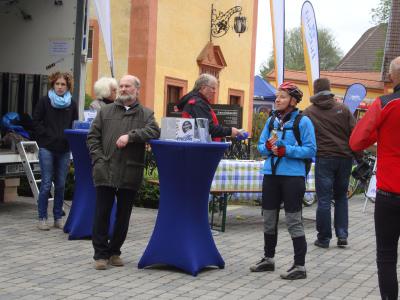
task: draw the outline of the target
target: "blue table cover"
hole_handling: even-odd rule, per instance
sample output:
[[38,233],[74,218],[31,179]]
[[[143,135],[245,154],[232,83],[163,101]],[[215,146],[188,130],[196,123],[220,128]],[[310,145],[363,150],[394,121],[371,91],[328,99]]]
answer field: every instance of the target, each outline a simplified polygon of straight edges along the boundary
[[[92,234],[93,222],[95,213],[96,197],[96,192],[92,177],[92,166],[86,142],[88,130],[82,129],[67,129],[64,131],[69,143],[73,158],[75,173],[75,183],[73,200],[67,220],[64,227],[64,232],[69,234],[69,240],[87,238],[91,238]],[[116,208],[114,204],[110,220],[110,228],[109,235],[111,236],[115,219]]]
[[154,140],[150,142],[158,168],[160,185],[160,196],[159,209],[153,233],[145,251],[137,266],[141,269],[148,266],[161,264],[173,266],[193,275],[195,277],[202,268],[209,266],[217,266],[223,269],[225,264],[214,242],[208,221],[208,197],[213,177],[218,164],[229,144],[223,143],[202,143],[180,142],[160,140]]

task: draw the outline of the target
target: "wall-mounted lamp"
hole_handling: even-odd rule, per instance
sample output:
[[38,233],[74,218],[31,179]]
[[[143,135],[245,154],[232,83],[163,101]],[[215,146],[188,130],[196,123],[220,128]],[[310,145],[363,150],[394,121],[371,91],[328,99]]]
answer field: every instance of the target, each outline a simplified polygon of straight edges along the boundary
[[54,5],[58,6],[62,6],[63,5],[63,1],[61,0],[54,0]]
[[230,27],[229,22],[230,18],[235,14],[240,14],[234,18],[234,25],[233,27],[236,33],[240,34],[246,32],[246,17],[241,15],[242,10],[242,6],[235,6],[230,9],[224,13],[219,10],[218,15],[212,4],[211,9],[211,23],[210,38],[210,42],[212,37],[216,37],[216,38],[224,36],[228,31]]

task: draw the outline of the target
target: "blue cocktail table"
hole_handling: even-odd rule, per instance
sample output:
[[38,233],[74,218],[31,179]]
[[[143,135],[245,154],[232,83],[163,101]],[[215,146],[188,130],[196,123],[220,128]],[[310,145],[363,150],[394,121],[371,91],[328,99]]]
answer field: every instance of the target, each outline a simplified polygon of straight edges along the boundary
[[212,236],[208,220],[208,201],[211,184],[218,164],[229,144],[223,143],[200,143],[153,140],[150,143],[157,163],[160,185],[160,198],[159,209],[155,226],[151,238],[143,255],[138,264],[139,268],[162,264],[176,267],[196,276],[200,270],[208,266],[216,266],[223,269],[225,264],[217,249]]
[[[92,234],[92,230],[95,211],[96,199],[96,192],[92,177],[92,166],[86,142],[88,130],[84,129],[66,129],[64,132],[69,143],[73,157],[75,181],[74,194],[70,211],[64,227],[64,232],[69,234],[69,240],[87,238],[91,238]],[[110,219],[110,236],[112,233],[112,229],[115,219],[115,204]]]

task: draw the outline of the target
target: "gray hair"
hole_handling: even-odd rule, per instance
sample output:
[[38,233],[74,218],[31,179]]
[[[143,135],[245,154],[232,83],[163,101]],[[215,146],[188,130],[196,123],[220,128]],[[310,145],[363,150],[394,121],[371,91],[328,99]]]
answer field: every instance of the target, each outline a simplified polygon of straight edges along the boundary
[[400,76],[400,56],[395,58],[391,61],[389,68],[389,73],[397,78],[399,78]]
[[118,84],[115,78],[107,77],[102,77],[96,81],[94,85],[94,92],[97,99],[104,99],[110,97],[112,88],[118,89]]
[[128,79],[132,81],[136,89],[139,89],[141,85],[139,78],[133,75],[125,75],[121,77],[121,79],[123,78]]
[[206,73],[202,73],[195,82],[193,89],[193,91],[198,92],[201,88],[203,86],[213,84],[217,84],[218,82],[217,78],[214,76]]

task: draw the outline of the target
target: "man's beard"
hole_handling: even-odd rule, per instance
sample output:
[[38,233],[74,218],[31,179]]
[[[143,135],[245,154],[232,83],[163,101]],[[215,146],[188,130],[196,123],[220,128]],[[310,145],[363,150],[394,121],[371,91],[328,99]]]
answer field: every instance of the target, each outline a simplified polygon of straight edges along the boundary
[[135,101],[136,98],[132,95],[120,95],[119,94],[118,99],[120,99],[124,104],[129,103],[129,104]]

